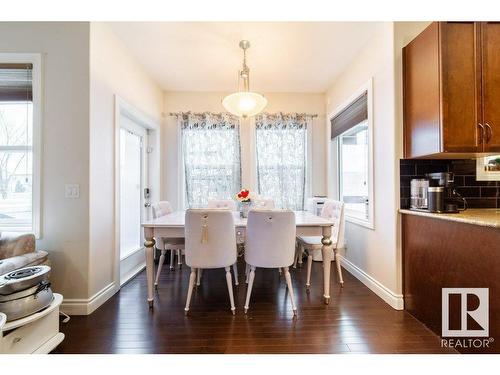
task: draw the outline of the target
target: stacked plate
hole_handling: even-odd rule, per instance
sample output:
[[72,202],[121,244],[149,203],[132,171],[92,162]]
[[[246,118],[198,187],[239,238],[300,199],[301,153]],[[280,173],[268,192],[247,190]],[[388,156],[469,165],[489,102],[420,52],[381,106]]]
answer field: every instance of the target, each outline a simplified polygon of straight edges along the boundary
[[53,294],[48,281],[50,270],[49,266],[40,265],[38,266],[28,267],[19,269],[0,276],[0,311],[6,315],[8,321],[19,319],[27,316],[42,310],[50,305],[53,299]]

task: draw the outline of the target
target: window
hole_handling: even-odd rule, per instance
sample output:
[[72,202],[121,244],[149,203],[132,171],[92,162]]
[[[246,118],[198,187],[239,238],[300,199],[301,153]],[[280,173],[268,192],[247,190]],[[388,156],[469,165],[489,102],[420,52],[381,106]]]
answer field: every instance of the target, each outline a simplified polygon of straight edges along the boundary
[[32,232],[39,236],[39,184],[38,167],[39,159],[38,152],[39,126],[37,121],[39,109],[38,81],[39,64],[36,56],[30,56],[0,54],[0,231]]
[[477,180],[482,181],[500,181],[500,155],[494,155],[476,159],[476,170]]
[[256,150],[258,189],[260,195],[273,199],[277,208],[300,210],[304,209],[304,200],[306,193],[307,171],[307,129],[311,127],[312,116],[308,115],[288,114],[263,114],[256,117],[255,121],[256,127]]
[[331,135],[336,153],[338,174],[337,178],[339,199],[345,203],[345,214],[347,220],[373,228],[373,212],[372,175],[371,119],[368,108],[368,99],[369,93],[367,89],[339,111],[331,120]]
[[241,188],[240,138],[239,133],[239,122],[238,118],[228,114],[219,114],[205,113],[201,114],[185,113],[178,115],[182,134],[182,149],[184,164],[186,203],[189,208],[207,207],[208,199],[224,199],[233,198]]
[[367,220],[369,216],[368,179],[368,132],[366,120],[364,121],[339,136],[339,180],[340,184],[339,188],[341,200],[345,203],[345,208],[351,216],[364,220]]

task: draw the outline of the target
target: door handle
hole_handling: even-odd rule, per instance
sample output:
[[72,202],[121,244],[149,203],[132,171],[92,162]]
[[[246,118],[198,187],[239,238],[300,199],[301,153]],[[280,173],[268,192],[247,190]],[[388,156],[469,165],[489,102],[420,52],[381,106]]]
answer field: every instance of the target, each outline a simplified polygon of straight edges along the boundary
[[480,123],[478,123],[478,125],[481,129],[480,137],[480,141],[479,144],[483,144],[484,138],[484,134],[485,130],[484,126]]
[[487,143],[491,140],[492,134],[492,130],[491,126],[487,123],[485,123],[486,129],[486,143]]
[[152,205],[151,204],[150,202],[146,202],[145,204],[144,202],[144,207],[148,208]]

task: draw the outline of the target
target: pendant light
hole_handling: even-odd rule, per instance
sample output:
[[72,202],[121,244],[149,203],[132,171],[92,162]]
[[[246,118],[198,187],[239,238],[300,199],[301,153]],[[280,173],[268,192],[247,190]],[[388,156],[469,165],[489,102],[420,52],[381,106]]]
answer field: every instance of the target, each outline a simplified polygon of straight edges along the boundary
[[[222,100],[222,104],[227,111],[237,116],[245,118],[249,116],[253,116],[261,112],[267,106],[267,99],[261,94],[250,91],[249,84],[249,69],[246,63],[246,51],[250,46],[250,42],[246,40],[241,40],[238,46],[243,49],[243,66],[241,71],[239,71],[238,80],[238,91],[227,96]],[[240,90],[240,81],[243,81],[243,91]]]

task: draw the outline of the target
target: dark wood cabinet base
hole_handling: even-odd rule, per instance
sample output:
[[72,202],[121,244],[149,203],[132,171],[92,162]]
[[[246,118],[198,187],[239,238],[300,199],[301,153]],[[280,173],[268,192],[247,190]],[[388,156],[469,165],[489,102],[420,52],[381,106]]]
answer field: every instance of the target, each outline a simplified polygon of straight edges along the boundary
[[[404,274],[404,287],[405,309],[441,337],[442,301],[442,288],[489,288],[489,337],[494,339],[488,343],[488,347],[478,348],[455,347],[458,351],[466,353],[500,353],[500,344],[494,340],[500,340],[500,229],[448,221],[433,218],[403,214],[402,219]],[[460,321],[452,320],[460,314],[460,303],[450,301],[450,324],[460,327]]]

